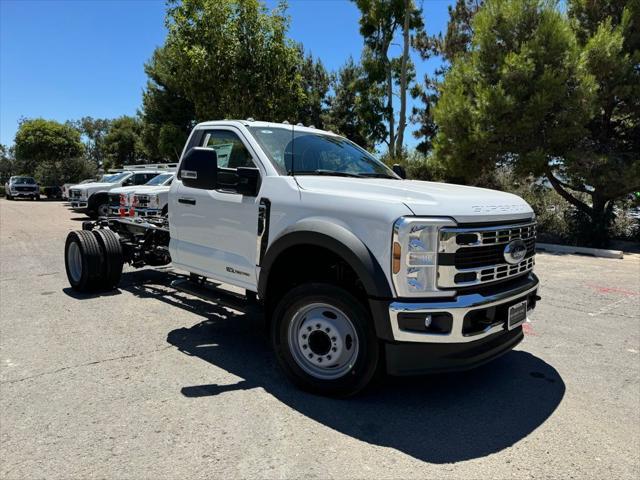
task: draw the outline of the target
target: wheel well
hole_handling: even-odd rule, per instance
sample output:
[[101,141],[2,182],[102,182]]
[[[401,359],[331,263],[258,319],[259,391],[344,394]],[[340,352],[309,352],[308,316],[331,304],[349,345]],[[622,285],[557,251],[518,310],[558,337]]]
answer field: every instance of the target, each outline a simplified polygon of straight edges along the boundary
[[328,249],[313,245],[296,245],[284,250],[277,258],[271,267],[268,276],[268,280],[265,297],[265,307],[269,318],[281,296],[295,286],[309,282],[321,282],[339,286],[350,292],[358,298],[365,300],[367,296],[361,280],[355,271],[342,257]]
[[97,209],[97,208],[103,199],[104,200],[108,203],[109,198],[108,196],[108,192],[96,192],[89,197],[88,202],[88,208],[91,209]]

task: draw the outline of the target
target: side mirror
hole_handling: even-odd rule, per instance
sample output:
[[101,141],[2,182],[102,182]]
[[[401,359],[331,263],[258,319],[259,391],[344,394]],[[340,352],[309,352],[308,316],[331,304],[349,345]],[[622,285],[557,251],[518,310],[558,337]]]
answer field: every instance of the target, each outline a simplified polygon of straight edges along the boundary
[[217,160],[217,154],[215,150],[209,148],[199,147],[194,147],[187,152],[181,163],[178,177],[186,187],[209,190],[217,189],[217,175],[218,171]]
[[239,194],[251,196],[256,196],[258,192],[260,176],[258,168],[248,167],[237,167],[237,175],[238,181],[236,189]]
[[404,167],[399,164],[394,164],[392,168],[393,172],[397,174],[400,178],[405,179],[406,179],[406,171]]

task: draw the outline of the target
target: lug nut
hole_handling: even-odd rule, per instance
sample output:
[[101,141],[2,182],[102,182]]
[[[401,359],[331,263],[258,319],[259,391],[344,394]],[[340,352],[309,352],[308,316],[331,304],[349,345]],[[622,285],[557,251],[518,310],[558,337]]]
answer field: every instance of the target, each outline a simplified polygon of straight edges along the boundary
[[305,335],[304,333],[302,336],[303,339],[306,339],[307,337],[306,333]]
[[330,328],[326,327],[328,328],[325,328],[325,330],[328,334],[330,332]]
[[318,357],[318,362],[321,363],[322,361],[322,357]]
[[309,353],[308,356],[311,360],[313,358],[313,354],[311,353]]
[[307,328],[308,331],[311,331],[312,329],[311,325],[310,327],[309,325]]
[[337,339],[336,336],[332,336],[331,339],[334,343]]
[[333,352],[336,352],[337,350],[336,346],[335,348],[334,346],[332,349]]
[[316,324],[316,328],[319,329],[321,328],[321,326],[318,322],[318,324]]
[[326,359],[327,357],[327,360],[331,360],[332,356],[331,358],[331,355],[327,355]]
[[307,349],[307,345],[305,344],[301,346],[303,347],[302,348],[306,350]]

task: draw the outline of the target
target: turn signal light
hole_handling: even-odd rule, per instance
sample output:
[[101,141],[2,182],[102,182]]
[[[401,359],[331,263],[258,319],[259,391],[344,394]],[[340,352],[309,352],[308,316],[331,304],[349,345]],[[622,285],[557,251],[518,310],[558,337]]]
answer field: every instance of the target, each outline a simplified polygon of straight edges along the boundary
[[398,242],[394,242],[393,246],[392,257],[392,270],[394,274],[395,274],[399,273],[401,266],[401,247],[399,243]]

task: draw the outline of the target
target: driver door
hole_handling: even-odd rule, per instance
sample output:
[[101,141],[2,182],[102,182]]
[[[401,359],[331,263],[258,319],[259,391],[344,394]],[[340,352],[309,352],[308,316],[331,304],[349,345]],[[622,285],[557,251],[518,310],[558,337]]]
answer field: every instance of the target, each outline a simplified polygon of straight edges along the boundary
[[171,252],[174,263],[188,271],[255,291],[257,287],[256,271],[258,208],[258,196],[243,195],[233,189],[237,179],[236,168],[241,167],[259,167],[254,161],[255,155],[236,129],[229,127],[218,127],[200,133],[193,146],[200,146],[215,149],[218,156],[218,187],[213,190],[188,187],[183,184],[179,173],[171,188],[172,193],[170,200]]

